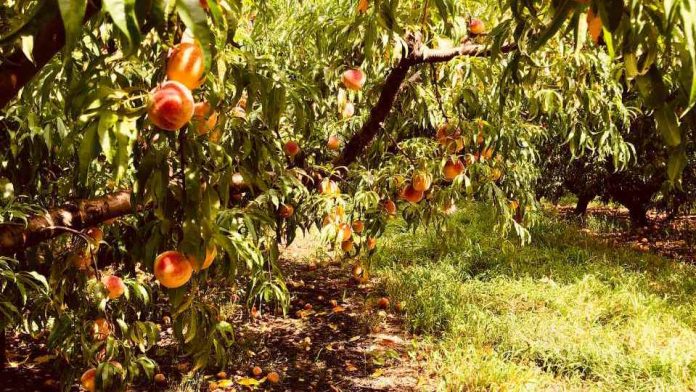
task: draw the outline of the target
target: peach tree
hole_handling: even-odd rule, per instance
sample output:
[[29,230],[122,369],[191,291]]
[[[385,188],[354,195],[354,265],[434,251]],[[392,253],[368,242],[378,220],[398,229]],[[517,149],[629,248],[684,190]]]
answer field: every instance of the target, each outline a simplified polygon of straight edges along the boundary
[[0,326],[42,337],[70,371],[63,373],[66,388],[81,375],[86,389],[121,389],[131,382],[149,382],[157,365],[152,358],[163,318],[171,320],[174,335],[197,369],[225,364],[234,341],[233,327],[220,315],[219,298],[245,298],[249,308],[266,302],[284,311],[289,301],[279,264],[280,244],[292,242],[297,232],[318,229],[329,250],[359,267],[374,250],[388,221],[399,214],[410,226],[453,231],[446,220],[462,199],[473,199],[495,204],[501,233],[514,230],[524,243],[539,209],[534,192],[545,140],[560,137],[574,157],[592,151],[623,166],[634,154],[620,130],[633,116],[624,94],[636,93],[653,116],[669,157],[666,169],[671,186],[677,187],[686,161],[686,129],[691,126],[696,92],[695,1],[669,1],[410,1],[382,0],[337,1],[157,0],[10,0],[0,7],[0,119],[2,206],[0,284]]

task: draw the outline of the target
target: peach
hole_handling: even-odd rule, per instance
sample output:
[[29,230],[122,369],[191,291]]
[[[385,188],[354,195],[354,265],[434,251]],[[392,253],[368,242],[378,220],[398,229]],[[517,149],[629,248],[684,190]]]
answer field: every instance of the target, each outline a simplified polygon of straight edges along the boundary
[[340,146],[340,141],[337,135],[331,135],[328,140],[327,144],[327,148],[334,151],[339,150]]
[[369,1],[367,0],[359,0],[357,8],[358,13],[364,13],[368,10],[369,6]]
[[479,35],[484,33],[485,31],[485,26],[482,20],[481,20],[477,18],[472,18],[469,24],[469,31],[474,35]]
[[252,374],[257,377],[261,376],[263,372],[262,368],[258,366],[254,366],[252,370]]
[[380,309],[384,309],[385,311],[388,307],[389,308],[390,303],[388,298],[384,297],[383,297],[379,299],[378,304],[377,304]]
[[373,237],[368,237],[367,242],[367,246],[368,250],[374,250],[376,247],[377,240]]
[[[195,272],[209,268],[212,264],[217,254],[217,248],[214,244],[210,244],[207,248],[205,257],[202,263],[197,262],[195,259],[189,258],[189,260]],[[200,269],[196,266],[200,265]]]
[[111,331],[110,327],[106,319],[100,317],[94,320],[92,327],[92,337],[96,340],[104,340],[110,335]]
[[364,230],[364,225],[363,221],[359,220],[357,220],[352,223],[352,228],[355,233],[359,234],[363,232]]
[[242,174],[238,172],[236,172],[232,174],[231,181],[233,185],[234,186],[239,188],[243,187],[246,183],[244,178]]
[[290,204],[281,204],[278,209],[278,213],[280,217],[286,219],[291,217],[294,213],[294,207]]
[[157,256],[153,268],[156,279],[165,287],[170,288],[177,288],[182,286],[190,280],[193,272],[193,268],[188,258],[180,252],[172,251],[166,251]]
[[272,384],[276,384],[280,381],[280,377],[278,373],[276,372],[271,372],[267,374],[266,379]]
[[345,241],[349,240],[352,236],[352,230],[351,226],[346,223],[343,223],[339,225],[338,230],[338,237],[339,241]]
[[422,200],[424,196],[424,192],[415,190],[412,185],[408,185],[401,190],[400,196],[402,199],[412,203],[417,203]]
[[85,249],[72,252],[68,256],[68,262],[72,265],[79,270],[86,270],[90,267],[91,263],[91,258],[89,250],[86,247]]
[[295,141],[289,141],[285,143],[284,148],[285,153],[291,158],[295,156],[300,152],[300,148],[299,144]]
[[157,374],[156,373],[153,379],[155,383],[160,384],[165,384],[166,382],[166,378],[164,374],[160,373]]
[[345,252],[347,253],[352,251],[354,246],[353,241],[349,239],[350,240],[342,241],[341,244],[341,249]]
[[388,199],[384,201],[382,205],[386,212],[390,215],[395,215],[397,211],[397,208],[395,204],[391,199]]
[[331,196],[337,196],[341,194],[340,189],[336,183],[328,178],[324,178],[321,183],[320,186],[320,190],[321,194]]
[[432,176],[426,173],[422,172],[417,172],[413,175],[412,182],[412,186],[414,190],[420,192],[424,192],[428,190],[431,186],[432,180]]
[[96,388],[96,368],[90,368],[82,374],[81,379],[80,377],[80,382],[82,386],[85,390],[90,392],[94,392]]
[[189,89],[184,85],[175,81],[168,81],[159,85],[152,90],[150,94],[150,104],[148,110],[148,117],[153,124],[159,128],[171,131],[176,131],[188,123],[194,115],[194,104],[192,95]]
[[204,80],[203,76],[205,72],[205,62],[203,52],[200,46],[195,42],[182,42],[175,46],[170,52],[167,63],[166,73],[169,80],[178,81],[190,89],[196,89],[202,84]]
[[603,30],[603,24],[600,16],[595,14],[595,12],[591,9],[589,9],[587,16],[588,31],[591,37],[592,41],[596,44],[598,43]]
[[101,242],[103,238],[103,232],[100,228],[96,227],[91,227],[85,231],[85,234],[93,239],[96,244],[97,242],[97,244]]
[[355,113],[355,107],[353,103],[349,102],[347,103],[346,103],[341,112],[341,118],[343,119],[347,119],[352,117]]
[[195,104],[193,118],[196,123],[196,129],[198,134],[201,135],[205,134],[209,132],[216,126],[217,122],[218,116],[217,112],[212,109],[208,101],[204,101]]
[[457,161],[448,160],[443,169],[443,173],[446,180],[451,181],[459,175],[464,171],[464,166],[463,162],[459,159],[455,160]]
[[350,90],[357,91],[361,90],[366,80],[366,76],[362,70],[356,68],[345,71],[341,76],[341,80],[345,87]]
[[124,294],[125,290],[125,285],[123,281],[120,277],[113,275],[108,276],[103,276],[101,281],[105,288],[108,292],[108,299],[115,299],[119,297]]

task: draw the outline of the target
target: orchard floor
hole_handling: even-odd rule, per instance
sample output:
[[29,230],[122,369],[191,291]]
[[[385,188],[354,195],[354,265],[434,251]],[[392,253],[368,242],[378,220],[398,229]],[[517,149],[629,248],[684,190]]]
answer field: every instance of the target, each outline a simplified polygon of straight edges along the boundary
[[[188,372],[191,366],[185,357],[177,355],[170,328],[163,324],[159,344],[154,356],[167,380],[165,385],[136,385],[130,390],[187,391],[243,391],[252,390],[303,391],[390,391],[433,390],[432,382],[423,372],[426,347],[420,345],[417,339],[404,331],[398,312],[378,309],[377,302],[382,294],[373,281],[358,285],[351,278],[351,266],[348,260],[334,260],[323,253],[317,253],[320,244],[310,238],[300,238],[282,253],[281,268],[286,279],[291,301],[287,317],[263,305],[253,318],[238,302],[221,303],[221,314],[235,326],[236,340],[235,354],[223,377],[217,377],[215,371],[191,376]],[[0,391],[58,391],[57,384],[45,381],[59,379],[59,374],[52,373],[49,356],[40,340],[28,341],[26,336],[13,336],[9,343],[10,366],[0,377]],[[281,382],[271,386],[264,378],[271,370],[280,374]],[[262,375],[255,378],[250,370],[255,366],[262,367]]]
[[[237,344],[234,357],[221,380],[214,371],[189,377],[186,358],[176,354],[172,337],[164,325],[160,347],[155,356],[168,380],[167,385],[145,385],[132,390],[198,391],[203,390],[354,391],[635,391],[673,391],[696,390],[696,267],[693,256],[694,219],[686,217],[669,226],[659,225],[633,230],[628,228],[625,212],[594,207],[585,221],[579,224],[551,211],[531,232],[531,243],[521,247],[516,236],[501,237],[491,229],[495,223],[492,212],[483,205],[465,204],[446,227],[408,230],[402,221],[393,221],[371,261],[374,278],[362,286],[352,282],[349,261],[336,261],[326,255],[321,245],[311,238],[300,238],[282,253],[281,267],[290,292],[290,309],[287,317],[264,305],[253,317],[236,301],[220,304],[223,317],[235,324]],[[14,366],[1,376],[0,390],[25,391],[53,389],[41,387],[50,374],[41,342],[12,337],[10,355]],[[380,310],[374,305],[382,295],[404,306],[404,311]],[[263,377],[270,371],[279,372],[282,382],[272,387]],[[254,366],[262,367],[263,375],[254,378],[249,370]]]

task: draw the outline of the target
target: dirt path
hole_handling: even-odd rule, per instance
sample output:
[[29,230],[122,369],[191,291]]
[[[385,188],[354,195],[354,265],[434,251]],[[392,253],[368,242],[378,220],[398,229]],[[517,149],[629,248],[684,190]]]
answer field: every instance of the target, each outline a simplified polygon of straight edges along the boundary
[[[393,305],[381,310],[376,304],[382,295],[373,280],[359,285],[351,279],[351,267],[348,261],[319,260],[315,251],[319,245],[310,238],[298,238],[292,246],[282,251],[281,268],[286,279],[290,297],[290,309],[286,317],[263,305],[251,319],[243,306],[233,303],[220,305],[235,309],[227,314],[228,321],[233,322],[236,333],[236,345],[224,378],[218,379],[213,372],[182,381],[190,368],[187,358],[178,353],[171,337],[171,328],[162,324],[161,340],[154,355],[167,379],[165,385],[145,384],[131,386],[128,391],[238,391],[261,390],[286,391],[432,391],[432,380],[425,374],[423,359],[426,347],[404,331],[398,312]],[[13,334],[9,341],[10,368],[0,371],[0,391],[56,391],[60,388],[54,380],[61,378],[51,366],[51,361],[40,358],[52,358],[41,340]],[[264,377],[272,370],[280,374],[280,382],[272,386]],[[262,368],[262,375],[254,377],[251,370],[255,366]],[[75,384],[71,390],[78,391]]]
[[243,334],[253,347],[264,347],[252,357],[253,363],[248,364],[280,371],[283,382],[273,390],[302,391],[394,391],[431,390],[419,360],[421,349],[415,339],[404,331],[394,306],[382,311],[377,305],[380,294],[372,282],[359,285],[350,279],[350,267],[347,263],[333,262],[313,266],[315,243],[305,239],[300,239],[285,251],[282,265],[291,295],[291,309],[287,318],[266,313],[259,315],[254,322],[245,326]]

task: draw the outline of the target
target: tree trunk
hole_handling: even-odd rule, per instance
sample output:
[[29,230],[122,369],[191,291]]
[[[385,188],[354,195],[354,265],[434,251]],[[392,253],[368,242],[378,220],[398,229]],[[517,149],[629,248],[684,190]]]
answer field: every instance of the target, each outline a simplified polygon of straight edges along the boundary
[[582,194],[578,196],[578,200],[574,211],[574,214],[580,217],[584,217],[586,214],[587,209],[589,204],[595,197],[595,195],[583,194]]
[[0,370],[4,369],[6,365],[7,356],[6,355],[6,331],[4,327],[0,329]]
[[647,212],[647,208],[643,205],[638,204],[634,204],[629,206],[625,206],[629,209],[629,213],[632,225],[635,227],[642,227],[648,224]]

